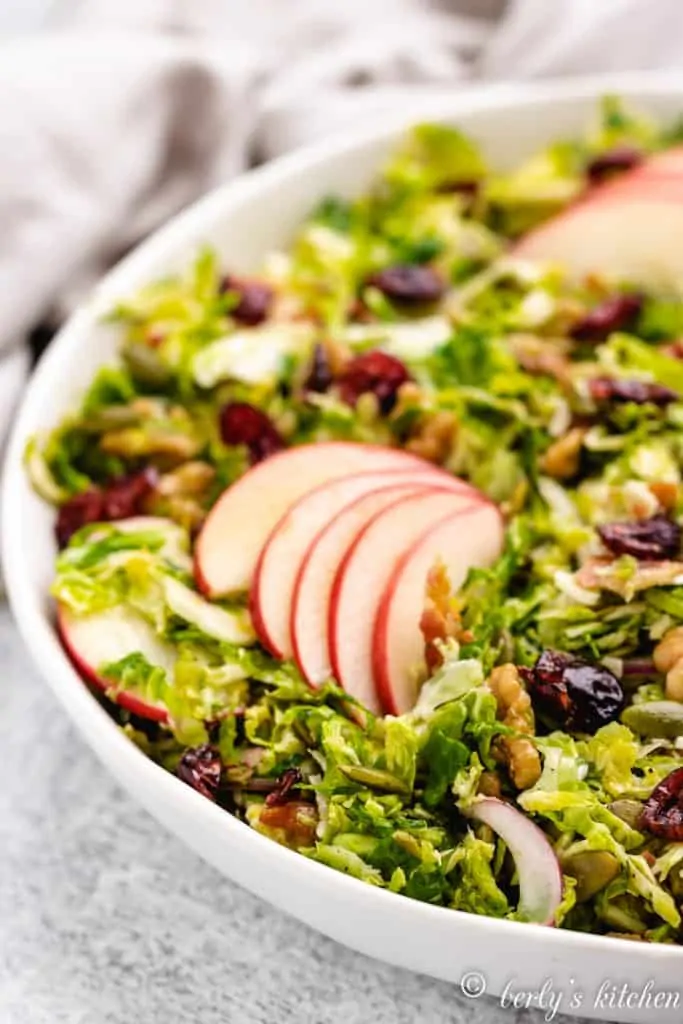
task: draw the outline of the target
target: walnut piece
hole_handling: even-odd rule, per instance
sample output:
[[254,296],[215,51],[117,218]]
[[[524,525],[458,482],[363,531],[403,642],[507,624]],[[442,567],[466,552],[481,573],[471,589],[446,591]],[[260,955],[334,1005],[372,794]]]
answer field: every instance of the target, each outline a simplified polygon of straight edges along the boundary
[[[493,669],[488,684],[497,701],[498,707],[498,717],[505,725],[529,736],[535,733],[535,722],[532,704],[515,665],[510,662]],[[539,754],[532,741],[521,736],[516,738],[504,737],[499,740],[499,746],[513,783],[520,790],[526,789],[535,784],[541,773],[541,762]]]
[[174,470],[162,475],[159,480],[156,489],[158,493],[166,497],[198,495],[202,494],[215,478],[216,471],[210,464],[196,460],[185,463]]
[[420,420],[416,432],[407,442],[406,449],[413,454],[437,464],[443,464],[447,459],[453,448],[457,432],[457,418],[453,412],[442,410],[427,415]]
[[478,787],[478,793],[484,796],[500,798],[502,794],[502,789],[500,780],[495,771],[484,771],[481,776]]
[[668,699],[683,703],[683,627],[675,627],[667,632],[654,650],[653,655],[654,664],[658,671],[666,674],[666,695]]
[[352,350],[342,342],[325,337],[321,342],[327,358],[332,375],[336,377],[340,374],[352,357]]
[[561,384],[568,385],[571,381],[571,363],[569,359],[570,343],[564,338],[541,338],[535,335],[519,333],[510,335],[508,339],[512,352],[520,366],[529,374],[547,376],[554,378]]
[[554,478],[563,480],[575,476],[578,471],[583,440],[587,431],[585,427],[573,427],[565,435],[552,443],[541,458],[540,464],[543,471]]
[[672,482],[660,481],[656,481],[648,485],[650,491],[658,501],[661,507],[667,511],[671,511],[675,508],[678,498],[678,484]]
[[439,561],[430,569],[427,577],[424,608],[420,621],[420,627],[425,643],[425,660],[430,675],[441,665],[443,659],[437,641],[444,642],[451,638],[466,642],[472,637],[463,631],[458,612],[452,597],[449,577],[445,565]]

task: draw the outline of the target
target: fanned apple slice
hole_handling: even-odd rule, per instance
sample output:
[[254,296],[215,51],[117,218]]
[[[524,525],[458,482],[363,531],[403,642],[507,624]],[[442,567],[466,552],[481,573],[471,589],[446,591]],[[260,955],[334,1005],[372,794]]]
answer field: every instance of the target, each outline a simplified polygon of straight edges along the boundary
[[683,227],[683,146],[650,157],[633,169],[589,191],[583,199],[527,235],[515,247],[514,254],[529,260],[559,262],[577,280],[591,273],[607,274],[616,279],[653,289],[680,293],[683,276],[683,253],[679,241]]
[[637,174],[658,176],[663,174],[677,176],[683,180],[683,146],[679,145],[650,156],[645,162],[637,166],[628,176]]
[[666,195],[658,196],[658,186],[655,181],[648,192],[642,191],[638,197],[627,196],[590,200],[570,210],[532,232],[515,247],[514,255],[533,261],[556,262],[564,267],[573,278],[580,279],[592,273],[606,274],[618,280],[665,292],[680,293],[683,279],[683,247],[679,244],[683,231],[683,197],[677,202]]
[[345,442],[331,442],[296,447],[280,453],[255,466],[225,491],[209,514],[198,538],[195,549],[195,570],[198,586],[208,597],[217,597],[247,590],[251,584],[255,567],[262,549],[273,528],[285,512],[303,495],[325,482],[355,473],[393,469],[424,467],[425,462],[400,450]]
[[98,689],[104,692],[120,705],[136,715],[158,721],[167,721],[168,713],[163,704],[151,703],[130,691],[117,691],[115,682],[107,680],[102,674],[102,667],[135,653],[142,653],[150,664],[160,667],[171,675],[175,661],[175,653],[172,647],[160,640],[145,620],[123,606],[115,607],[84,616],[76,615],[65,604],[59,604],[57,614],[57,627],[63,644],[79,674]]
[[465,483],[440,470],[426,465],[418,471],[387,471],[357,474],[329,481],[300,498],[277,523],[263,548],[256,567],[250,598],[250,607],[253,623],[262,644],[276,657],[290,658],[293,653],[290,623],[294,587],[301,564],[314,538],[344,508],[365,494],[390,487],[398,482],[422,483],[459,491],[473,491]]
[[380,512],[364,526],[347,551],[336,574],[331,594],[328,615],[329,654],[334,676],[345,689],[373,712],[380,713],[381,707],[374,684],[372,649],[374,626],[380,601],[397,563],[419,538],[434,525],[477,503],[470,494],[444,491],[434,491],[400,498],[393,505]]
[[445,565],[453,591],[458,591],[471,567],[487,567],[500,555],[503,542],[503,527],[500,512],[491,504],[482,504],[475,508],[457,512],[447,520],[430,529],[402,555],[394,567],[380,600],[374,627],[373,646],[374,677],[380,702],[385,712],[397,715],[412,709],[417,698],[419,686],[424,678],[424,640],[419,626],[425,600],[425,586],[429,569],[438,559]]
[[336,515],[324,529],[311,540],[300,565],[294,585],[290,622],[290,631],[295,661],[308,684],[316,688],[332,676],[329,654],[328,633],[328,609],[335,576],[343,557],[355,538],[371,518],[404,496],[419,493],[427,493],[432,489],[422,484],[405,482],[371,492],[357,499]]

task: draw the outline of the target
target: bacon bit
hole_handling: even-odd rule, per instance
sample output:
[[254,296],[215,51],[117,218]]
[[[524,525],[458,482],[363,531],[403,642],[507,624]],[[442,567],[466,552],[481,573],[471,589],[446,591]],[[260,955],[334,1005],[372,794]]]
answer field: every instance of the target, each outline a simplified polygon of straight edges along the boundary
[[259,825],[266,828],[281,831],[283,842],[294,847],[309,846],[314,842],[317,822],[317,815],[315,807],[312,803],[298,800],[272,806],[263,806],[259,816]]
[[678,497],[678,484],[674,483],[661,481],[648,484],[650,491],[666,511],[670,511],[674,509],[677,503]]
[[427,577],[425,605],[420,621],[420,627],[425,643],[425,659],[428,671],[431,675],[444,661],[437,642],[444,642],[450,639],[455,639],[462,643],[470,642],[473,638],[470,632],[462,629],[458,611],[451,593],[450,581],[445,565],[440,560],[430,569]]
[[670,560],[640,562],[632,574],[625,575],[614,568],[615,560],[607,557],[596,557],[588,560],[575,575],[575,579],[579,586],[589,589],[601,589],[613,592],[629,601],[635,593],[657,586],[668,586],[674,584],[679,578],[683,578],[683,562]]

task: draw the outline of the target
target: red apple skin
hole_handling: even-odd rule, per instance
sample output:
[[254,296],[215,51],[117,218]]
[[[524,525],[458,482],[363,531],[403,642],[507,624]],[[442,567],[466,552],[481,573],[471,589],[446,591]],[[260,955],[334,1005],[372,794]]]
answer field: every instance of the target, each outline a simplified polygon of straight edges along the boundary
[[527,247],[548,231],[554,232],[556,226],[566,219],[585,212],[587,208],[614,202],[683,203],[683,146],[679,146],[652,156],[632,169],[587,189],[581,196],[566,209],[524,236],[513,249],[516,254],[524,256]]
[[[340,511],[312,540],[301,562],[295,583],[290,615],[290,634],[292,638],[294,657],[301,674],[311,687],[316,688],[333,674],[329,662],[327,635],[328,609],[331,591],[338,564],[356,535],[378,511],[393,504],[402,496],[428,492],[433,488],[405,483],[391,486],[362,496]],[[309,599],[303,609],[304,587],[309,584],[309,572],[320,569],[314,562],[320,555],[319,544],[324,544],[330,540],[330,534],[342,529],[342,538],[334,545],[325,561],[324,591],[320,594],[306,591],[306,597],[315,597],[314,606]],[[310,643],[304,642],[306,634],[312,629],[320,629],[321,637],[315,646],[319,648],[317,657],[311,656]],[[312,668],[314,660],[318,665],[317,669]],[[319,612],[319,621],[313,618]]]
[[[424,585],[429,567],[439,558],[445,562],[455,592],[461,584],[469,568],[491,563],[502,551],[504,532],[503,518],[496,506],[488,502],[482,502],[478,508],[466,508],[428,529],[398,560],[387,583],[379,603],[374,627],[372,652],[374,680],[381,705],[385,713],[398,716],[410,710],[415,703],[408,691],[407,672],[418,660],[411,657],[411,666],[405,666],[406,675],[398,679],[392,678],[391,658],[395,651],[395,628],[400,628],[404,643],[412,626],[404,622],[391,622],[397,611],[396,602],[407,595],[401,592],[401,584],[420,561],[424,561],[424,576],[421,571],[422,588],[415,595],[415,608],[411,608],[406,618],[415,625],[416,652],[422,650],[422,640],[419,628],[419,620],[424,601]],[[472,532],[478,530],[483,537],[490,536],[490,540],[481,546],[485,551],[484,559],[456,558],[454,545],[461,536],[465,539],[462,547],[477,551],[472,542]]]
[[153,705],[130,693],[123,691],[112,694],[111,683],[99,676],[92,666],[85,662],[70,641],[64,610],[58,605],[56,622],[58,634],[68,656],[81,678],[106,695],[109,699],[131,713],[141,718],[166,724],[169,720],[168,710],[160,705]]
[[567,274],[579,282],[591,274],[606,274],[618,280],[629,281],[633,286],[664,293],[677,290],[683,271],[683,251],[678,243],[683,229],[683,198],[672,202],[664,196],[658,196],[654,187],[644,195],[596,199],[579,204],[528,234],[513,250],[513,256],[526,260],[544,263],[554,262],[562,265]]
[[375,713],[380,713],[381,709],[373,677],[372,662],[372,632],[379,601],[396,562],[402,555],[430,526],[451,516],[459,510],[478,504],[469,495],[441,491],[404,497],[379,513],[364,526],[342,558],[333,583],[328,612],[328,637],[330,661],[334,676],[342,687]]
[[[200,591],[208,597],[218,597],[249,589],[258,557],[265,541],[280,517],[292,504],[313,487],[330,480],[357,472],[386,469],[423,468],[429,463],[399,449],[346,442],[324,442],[287,449],[254,466],[224,491],[209,513],[195,544],[195,578]],[[242,505],[253,503],[252,512],[260,513],[265,521],[259,526],[246,527],[230,551],[230,523],[243,524],[259,517],[248,517]],[[233,567],[228,578],[209,568],[226,564]],[[310,471],[316,465],[325,467],[322,473]]]
[[[311,546],[311,535],[315,539],[336,516],[363,495],[404,483],[412,483],[469,493],[476,493],[469,485],[439,468],[426,463],[419,471],[411,468],[352,474],[326,482],[304,495],[288,509],[272,530],[257,563],[249,600],[252,622],[261,643],[272,655],[283,660],[293,656],[294,646],[290,615],[280,614],[293,606],[296,583],[303,562]],[[297,520],[297,515],[304,518],[305,534]]]

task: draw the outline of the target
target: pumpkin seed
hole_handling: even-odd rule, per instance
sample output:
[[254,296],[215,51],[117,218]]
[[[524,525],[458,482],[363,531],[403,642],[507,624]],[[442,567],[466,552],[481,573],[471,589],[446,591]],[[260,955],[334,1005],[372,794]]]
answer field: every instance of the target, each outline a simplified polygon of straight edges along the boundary
[[649,737],[675,738],[683,735],[683,704],[675,701],[655,701],[646,703],[632,705],[623,712],[622,720],[627,726],[640,735]]
[[619,862],[613,854],[607,851],[597,850],[586,850],[575,854],[563,860],[563,868],[566,873],[576,879],[576,896],[577,902],[585,902],[589,900],[610,883],[620,872]]

